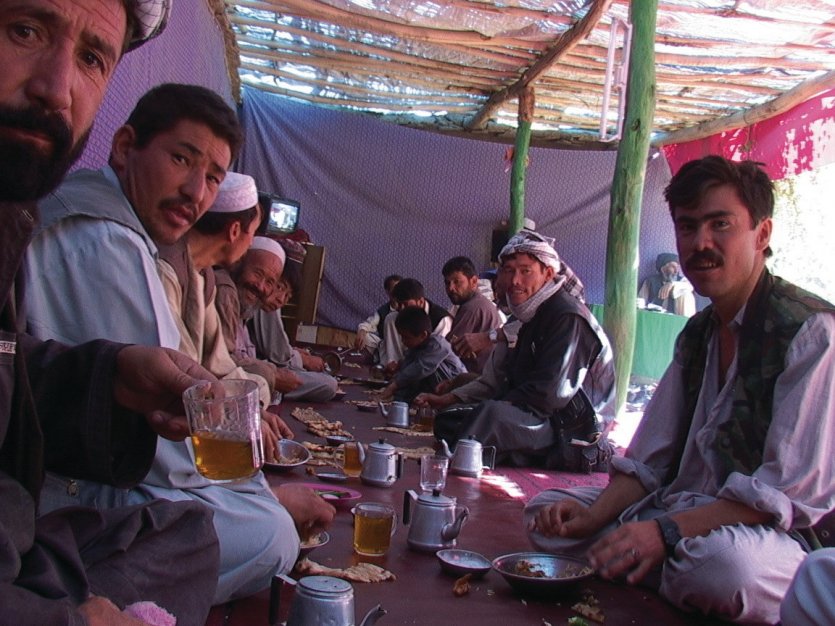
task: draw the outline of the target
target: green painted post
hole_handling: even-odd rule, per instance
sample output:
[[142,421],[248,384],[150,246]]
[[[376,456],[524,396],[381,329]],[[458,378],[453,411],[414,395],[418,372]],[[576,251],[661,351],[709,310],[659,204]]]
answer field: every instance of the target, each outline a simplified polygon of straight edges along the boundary
[[528,87],[520,93],[518,107],[518,120],[511,174],[510,203],[511,207],[508,228],[511,236],[522,228],[525,215],[525,181],[531,133],[531,126],[534,108],[534,93],[532,88]]
[[618,150],[612,186],[606,262],[604,327],[613,346],[617,376],[617,411],[622,410],[625,404],[635,344],[638,248],[641,205],[655,104],[655,62],[654,51],[657,5],[657,0],[633,0],[630,4],[630,16],[633,28],[630,52],[630,65],[627,89],[626,116]]

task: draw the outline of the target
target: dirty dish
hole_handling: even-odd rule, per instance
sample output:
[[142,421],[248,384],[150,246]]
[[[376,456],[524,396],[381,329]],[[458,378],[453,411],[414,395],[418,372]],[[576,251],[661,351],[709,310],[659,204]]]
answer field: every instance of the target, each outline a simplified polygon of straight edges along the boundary
[[348,477],[345,473],[341,472],[330,472],[325,471],[316,473],[316,477],[321,480],[326,482],[341,483],[347,481]]
[[329,533],[323,531],[306,540],[300,542],[299,559],[306,557],[312,551],[328,543],[330,538]]
[[436,555],[439,561],[442,571],[453,576],[462,576],[470,573],[472,578],[480,578],[490,571],[491,567],[491,562],[485,557],[478,553],[466,550],[458,549],[445,549],[437,551]]
[[354,440],[353,436],[343,435],[326,435],[325,438],[327,445],[336,447],[350,441]]
[[264,463],[265,467],[282,471],[288,471],[307,462],[311,457],[311,452],[303,445],[295,441],[288,439],[283,439],[278,441],[276,455],[277,460]]
[[317,483],[299,483],[300,486],[309,488],[326,500],[335,506],[344,506],[359,500],[362,496],[361,492],[345,487],[330,487]]
[[519,594],[544,595],[551,595],[568,589],[580,582],[591,578],[594,574],[593,568],[584,560],[566,556],[532,552],[522,552],[500,556],[493,560],[492,568],[502,575],[511,587]]

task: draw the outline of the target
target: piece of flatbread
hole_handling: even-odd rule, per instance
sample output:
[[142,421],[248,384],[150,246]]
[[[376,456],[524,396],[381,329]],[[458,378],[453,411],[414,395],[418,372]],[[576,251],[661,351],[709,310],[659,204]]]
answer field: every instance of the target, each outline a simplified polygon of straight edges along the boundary
[[330,568],[313,561],[308,558],[304,558],[296,563],[294,570],[297,574],[331,576],[354,582],[370,583],[396,580],[396,576],[391,572],[383,568],[373,564],[364,562],[342,569],[338,568]]
[[325,417],[310,407],[303,408],[297,407],[290,412],[292,416],[305,424],[311,421],[326,421]]
[[435,454],[435,450],[433,448],[426,446],[415,448],[407,448],[397,447],[395,451],[407,459],[420,459],[423,455],[430,454]]
[[377,426],[372,428],[375,430],[392,432],[409,436],[428,437],[433,436],[433,431],[428,431],[418,430],[414,428],[404,428],[392,426]]
[[470,580],[473,574],[469,573],[461,577],[456,580],[453,585],[453,594],[457,597],[461,597],[469,593],[470,589]]
[[592,606],[591,604],[585,602],[581,602],[573,605],[571,609],[581,615],[596,622],[601,623],[605,623],[605,616],[600,607],[596,605]]

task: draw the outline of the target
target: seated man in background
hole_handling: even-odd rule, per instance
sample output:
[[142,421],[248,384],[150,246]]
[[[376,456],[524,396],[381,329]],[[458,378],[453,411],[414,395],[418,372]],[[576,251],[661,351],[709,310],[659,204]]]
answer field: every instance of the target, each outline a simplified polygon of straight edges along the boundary
[[[163,84],[146,93],[114,136],[109,165],[99,171],[81,170],[70,175],[58,190],[41,201],[42,226],[26,256],[28,319],[32,333],[41,338],[58,338],[73,345],[98,338],[177,349],[181,339],[156,267],[158,246],[174,244],[211,205],[243,138],[235,112],[216,94],[199,86]],[[40,501],[44,510],[76,504],[107,508],[143,503],[156,498],[178,501],[196,501],[212,509],[214,526],[220,542],[220,572],[214,600],[220,602],[266,588],[276,570],[289,571],[298,553],[297,525],[330,521],[334,510],[322,500],[321,518],[309,519],[307,500],[319,498],[313,493],[286,489],[278,502],[260,472],[251,479],[219,486],[197,473],[191,442],[160,442],[151,470],[140,485],[128,490],[65,476],[50,475]]]
[[[452,318],[446,310],[425,297],[425,291],[423,286],[418,280],[411,278],[405,278],[396,284],[392,292],[396,308],[398,312],[408,306],[416,306],[422,308],[430,317],[433,333],[443,337],[448,335],[452,322]],[[395,327],[396,313],[389,313],[384,322],[384,328],[383,339],[379,347],[380,364],[384,365],[389,373],[393,373],[405,353],[405,348]]]
[[334,377],[324,372],[324,363],[322,358],[292,347],[281,316],[281,310],[290,300],[301,284],[301,270],[305,252],[302,245],[294,241],[279,242],[285,248],[286,260],[282,274],[273,292],[255,313],[249,323],[249,327],[258,358],[266,360],[281,368],[289,370],[300,380],[299,386],[283,394],[283,399],[314,402],[325,402],[333,398],[338,388],[338,382]]
[[594,444],[592,465],[597,461],[596,445],[608,445],[599,440],[602,426],[614,420],[614,369],[610,347],[604,332],[582,300],[582,285],[567,265],[561,261],[549,238],[524,230],[510,238],[499,257],[509,305],[513,314],[521,323],[514,348],[498,343],[483,374],[477,379],[442,395],[422,394],[416,398],[416,404],[444,408],[460,403],[478,403],[470,409],[438,413],[435,422],[435,435],[451,444],[470,435],[485,445],[497,446],[497,462],[520,466],[572,469],[576,466],[585,469],[579,456],[588,450],[575,449],[570,442],[574,439]]
[[[479,292],[479,278],[474,265],[468,257],[458,256],[447,261],[442,269],[446,292],[455,309],[451,328],[447,337],[451,343],[469,333],[485,333],[496,332],[501,323],[497,307],[486,297]],[[489,355],[489,350],[482,350],[477,353],[470,351],[457,353],[461,358],[468,371],[480,374]]]
[[251,374],[256,374],[267,380],[270,385],[274,403],[280,401],[280,394],[296,390],[301,384],[301,379],[287,368],[280,368],[270,362],[257,358],[256,349],[246,324],[273,293],[281,277],[286,259],[284,248],[274,240],[263,236],[256,236],[242,259],[230,268],[215,267],[215,276],[217,292],[216,303],[223,335],[230,355],[235,363]]
[[685,272],[697,291],[711,299],[711,305],[688,321],[677,342],[674,358],[654,393],[624,457],[614,457],[611,480],[605,489],[548,490],[534,497],[524,510],[531,540],[538,550],[587,556],[600,575],[634,584],[645,582],[678,607],[741,623],[778,623],[780,604],[805,553],[798,531],[812,527],[835,507],[835,386],[835,306],[771,274],[765,266],[770,250],[774,197],[771,181],[755,162],[734,163],[716,155],[689,162],[675,174],[665,191]]
[[682,275],[678,256],[671,253],[662,253],[657,256],[656,263],[657,274],[649,277],[645,280],[639,290],[638,297],[643,299],[646,308],[654,308],[663,310],[667,312],[689,317],[695,314],[695,298],[693,294],[693,285]]
[[398,275],[389,275],[384,280],[384,289],[388,297],[388,301],[380,306],[371,316],[359,324],[354,345],[355,350],[364,350],[375,360],[379,359],[378,349],[383,340],[384,334],[384,320],[388,314],[397,311],[396,304],[392,294],[393,288],[403,278]]
[[439,384],[467,371],[465,366],[454,352],[446,339],[432,333],[432,327],[429,315],[421,307],[406,307],[397,314],[395,325],[403,343],[407,350],[391,383],[381,391],[381,398],[410,402],[421,392],[433,391]]
[[139,601],[153,602],[174,615],[181,626],[199,626],[205,623],[216,582],[218,551],[210,511],[198,503],[157,501],[104,512],[77,507],[35,517],[45,470],[73,472],[84,477],[127,487],[141,480],[150,466],[159,434],[178,439],[188,434],[180,399],[183,391],[210,374],[176,351],[95,341],[71,349],[23,334],[24,319],[18,317],[24,279],[18,270],[38,216],[35,201],[56,187],[81,152],[109,82],[122,55],[162,32],[171,5],[160,0],[125,3],[113,0],[31,0],[15,2],[0,1],[2,80],[0,84],[0,162],[0,354],[0,622],[13,625],[74,624],[105,626],[138,622],[121,609]]
[[[227,171],[214,202],[208,210],[182,238],[170,245],[160,244],[157,263],[165,292],[180,334],[180,351],[194,359],[219,378],[250,378],[259,384],[261,404],[266,407],[272,402],[269,384],[257,374],[249,374],[236,365],[229,354],[222,332],[215,303],[216,289],[213,265],[229,266],[237,262],[250,246],[261,217],[255,182],[251,176]],[[272,461],[279,436],[292,437],[292,432],[278,416],[262,409],[262,418],[271,427],[262,429],[266,460]]]

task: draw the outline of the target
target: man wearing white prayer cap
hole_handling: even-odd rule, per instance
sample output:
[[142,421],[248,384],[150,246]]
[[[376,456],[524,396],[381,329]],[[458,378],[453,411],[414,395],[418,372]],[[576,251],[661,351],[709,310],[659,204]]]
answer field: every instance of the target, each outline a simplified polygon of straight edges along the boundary
[[[261,216],[255,181],[251,176],[228,171],[212,206],[186,235],[174,244],[159,246],[158,268],[169,304],[180,333],[180,351],[188,355],[220,378],[245,378],[250,377],[236,365],[230,356],[223,335],[215,303],[216,289],[214,266],[228,266],[238,261],[250,245]],[[259,376],[252,376],[262,389],[262,403],[267,406],[272,398],[268,382]],[[274,431],[267,429],[267,441]]]
[[[169,83],[156,86],[141,98],[123,126],[114,134],[109,165],[101,170],[80,170],[70,175],[60,187],[40,203],[41,231],[35,236],[26,258],[28,322],[31,332],[41,339],[59,339],[70,345],[103,338],[113,341],[180,349],[181,334],[164,289],[157,263],[161,246],[176,244],[213,204],[243,138],[237,116],[221,97],[204,87]],[[198,474],[189,441],[159,441],[150,471],[135,489],[122,489],[72,476],[52,476],[41,496],[41,512],[78,504],[107,508],[143,503],[153,499],[197,502],[213,510],[212,522],[219,544],[220,567],[212,598],[215,604],[267,588],[275,571],[287,571],[297,559],[298,546],[291,501],[279,503],[261,472],[240,482],[218,485]],[[189,158],[171,158],[183,151]]]
[[338,381],[332,376],[324,371],[325,365],[322,358],[292,346],[284,326],[280,310],[292,297],[294,291],[298,291],[301,282],[303,261],[306,252],[300,243],[289,240],[281,240],[281,244],[287,254],[283,273],[275,290],[256,312],[248,324],[250,335],[256,348],[257,356],[278,366],[279,370],[295,376],[301,383],[295,388],[284,392],[283,399],[292,401],[325,402],[331,400],[338,390]]
[[[582,284],[553,248],[553,240],[531,231],[522,230],[511,238],[499,255],[508,304],[513,316],[521,323],[514,346],[499,341],[479,378],[444,395],[422,394],[415,401],[441,409],[456,404],[475,404],[473,408],[439,413],[435,421],[435,435],[451,444],[471,435],[483,444],[497,448],[497,462],[517,466],[535,466],[573,471],[604,471],[611,448],[600,433],[614,418],[614,369],[610,346],[604,332],[584,303]],[[572,445],[572,439],[588,444]]]

